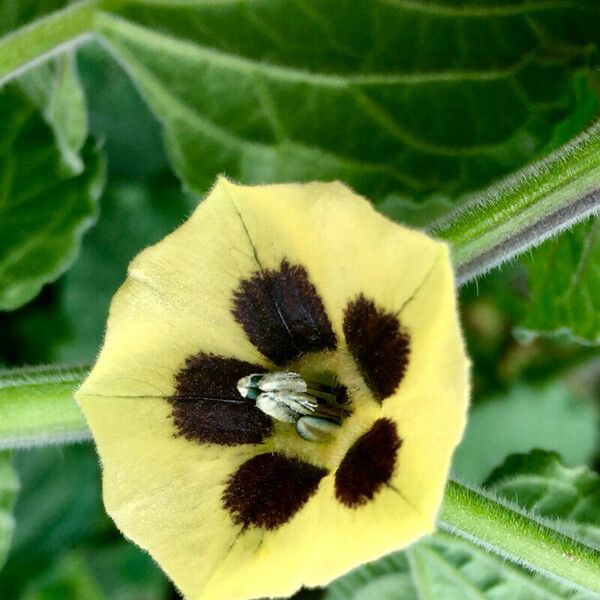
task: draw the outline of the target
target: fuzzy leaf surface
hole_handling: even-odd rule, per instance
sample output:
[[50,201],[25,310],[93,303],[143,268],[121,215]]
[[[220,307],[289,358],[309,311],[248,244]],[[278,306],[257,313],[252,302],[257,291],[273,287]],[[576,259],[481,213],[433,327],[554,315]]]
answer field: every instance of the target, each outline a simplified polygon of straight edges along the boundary
[[344,0],[333,9],[325,0],[244,1],[176,3],[161,1],[122,3],[113,11],[98,15],[96,26],[164,125],[166,142],[174,168],[192,191],[203,193],[220,171],[244,183],[340,178],[375,200],[392,191],[414,199],[440,192],[452,197],[467,189],[475,189],[520,166],[548,148],[560,144],[586,125],[597,111],[597,98],[588,80],[587,67],[595,64],[594,48],[600,37],[600,11],[592,0],[535,3],[501,2],[432,3],[377,0]]
[[0,310],[13,310],[35,297],[45,283],[55,280],[71,264],[77,253],[81,236],[94,221],[97,200],[103,185],[104,168],[101,155],[91,140],[86,141],[85,104],[72,62],[61,58],[51,70],[47,64],[27,73],[19,83],[11,83],[0,90]]
[[18,488],[19,488],[17,476],[12,466],[10,453],[6,452],[0,453],[0,571],[4,564],[10,547],[14,529],[14,519],[12,513],[13,506],[16,499]]
[[528,452],[536,448],[559,453],[567,465],[572,466],[590,462],[594,457],[599,441],[598,417],[592,407],[592,403],[583,401],[562,384],[555,382],[539,388],[521,384],[515,386],[507,393],[490,398],[471,407],[466,433],[453,458],[453,474],[461,480],[478,485],[484,481],[488,474],[511,454]]
[[571,229],[559,237],[548,240],[532,253],[528,262],[530,301],[527,314],[519,331],[531,335],[557,335],[566,336],[579,342],[596,344],[600,343],[600,218],[593,217]]

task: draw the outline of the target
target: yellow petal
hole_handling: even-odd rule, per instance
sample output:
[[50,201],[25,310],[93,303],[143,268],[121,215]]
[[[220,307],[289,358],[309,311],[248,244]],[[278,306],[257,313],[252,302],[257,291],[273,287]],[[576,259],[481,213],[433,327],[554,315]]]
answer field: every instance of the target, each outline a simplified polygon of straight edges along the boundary
[[[453,451],[463,432],[468,398],[468,366],[458,321],[452,271],[446,245],[384,219],[363,199],[338,182],[243,187],[221,179],[187,222],[164,240],[141,253],[130,265],[127,279],[112,302],[104,345],[95,367],[76,395],[94,435],[103,468],[103,485],[106,508],[124,534],[149,551],[189,600],[226,600],[289,595],[301,586],[323,585],[358,564],[403,547],[433,529]],[[352,414],[345,419],[331,442],[320,444],[301,439],[290,424],[276,423],[261,430],[260,441],[238,443],[244,436],[219,443],[182,434],[172,397],[198,368],[188,359],[200,355],[204,362],[192,389],[211,390],[211,372],[218,378],[242,361],[264,370],[290,369],[309,376],[333,372],[349,392]],[[255,524],[268,522],[268,514],[246,522],[224,499],[233,488],[232,478],[265,455],[307,465],[306,498],[298,500],[303,488],[288,488],[287,502],[299,506],[274,527]],[[237,301],[249,287],[287,269],[299,286],[272,290],[289,314],[313,328],[305,343],[291,334],[289,346],[276,337],[288,324],[264,325],[262,307]],[[371,460],[382,481],[355,481]],[[272,473],[261,480],[264,464],[256,473],[257,481],[269,481],[279,473],[275,458],[264,461]],[[239,510],[259,510],[264,489],[247,487],[247,495],[258,494],[259,502]],[[196,427],[191,405],[185,405],[186,427]],[[398,368],[401,346],[406,340],[405,367]],[[223,415],[224,428],[232,425]]]

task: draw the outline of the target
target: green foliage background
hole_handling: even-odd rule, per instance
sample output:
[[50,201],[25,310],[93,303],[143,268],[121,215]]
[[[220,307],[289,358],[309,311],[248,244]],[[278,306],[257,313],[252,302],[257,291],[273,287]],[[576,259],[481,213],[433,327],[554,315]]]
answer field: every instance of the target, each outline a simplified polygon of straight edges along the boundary
[[[179,2],[128,0],[95,4],[95,39],[35,67],[0,88],[0,343],[0,365],[87,362],[93,360],[101,341],[108,305],[132,256],[179,225],[221,171],[245,183],[340,178],[373,200],[382,213],[424,228],[479,190],[567,142],[597,118],[600,110],[600,8],[594,0],[435,0],[339,0],[243,0]],[[462,317],[474,366],[474,404],[467,434],[454,459],[454,474],[464,481],[484,484],[598,545],[600,484],[597,476],[600,314],[600,228],[595,217],[461,290]],[[102,511],[97,460],[90,444],[14,452],[12,471],[7,454],[0,458],[0,563],[13,530],[12,545],[0,577],[0,597],[21,600],[167,600],[176,594],[150,559],[119,535]],[[317,594],[331,600],[438,598],[586,599],[591,596],[560,587],[444,534],[437,534],[407,551],[356,571]],[[69,3],[0,0],[0,36],[64,7]]]

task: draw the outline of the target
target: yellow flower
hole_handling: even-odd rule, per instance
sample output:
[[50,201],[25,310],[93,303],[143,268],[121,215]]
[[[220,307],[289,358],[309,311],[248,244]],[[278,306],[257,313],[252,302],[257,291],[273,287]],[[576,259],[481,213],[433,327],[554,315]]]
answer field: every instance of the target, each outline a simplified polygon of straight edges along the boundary
[[231,600],[291,594],[301,586],[320,586],[359,564],[405,546],[434,528],[452,453],[462,434],[468,398],[468,366],[457,316],[453,278],[447,246],[387,220],[341,183],[320,183],[243,187],[221,179],[187,222],[158,244],[142,252],[130,265],[128,277],[112,302],[104,346],[95,367],[76,395],[94,435],[103,468],[105,507],[123,533],[149,552],[189,600]]

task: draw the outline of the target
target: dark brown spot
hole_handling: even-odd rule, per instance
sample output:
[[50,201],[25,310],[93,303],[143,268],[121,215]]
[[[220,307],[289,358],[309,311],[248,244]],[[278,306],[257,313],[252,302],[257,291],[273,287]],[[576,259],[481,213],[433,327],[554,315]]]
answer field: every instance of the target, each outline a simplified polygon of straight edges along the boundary
[[320,480],[327,474],[326,470],[295,458],[290,458],[278,453],[266,453],[254,457],[243,463],[229,479],[222,497],[223,505],[231,514],[234,522],[246,528],[252,525],[269,530],[276,529],[290,520],[304,505],[317,490]]
[[248,279],[242,281],[233,296],[233,314],[238,323],[242,326],[249,340],[259,349],[262,354],[279,366],[309,352],[336,348],[336,338],[322,302],[304,267],[290,264],[284,259],[278,270],[262,270],[255,273]]
[[220,357],[210,354],[200,353],[186,359],[185,367],[176,374],[176,391],[169,399],[172,406],[172,418],[178,434],[190,440],[231,446],[241,444],[259,444],[272,433],[272,423],[269,417],[255,407],[254,401],[242,397],[237,390],[236,386],[239,379],[253,373],[261,373],[265,371],[261,366],[231,358]]
[[361,294],[358,298],[347,305],[344,315],[343,329],[347,345],[365,382],[375,397],[380,402],[394,393],[403,377],[408,364],[410,349],[410,339],[408,333],[403,331],[396,316],[376,307],[373,301],[367,299]]
[[372,500],[377,491],[391,479],[394,470],[397,454],[402,442],[397,433],[395,424],[389,419],[381,418],[374,423],[370,430],[358,438],[347,452],[335,474],[335,494],[337,499],[346,506],[353,508],[363,505]]

